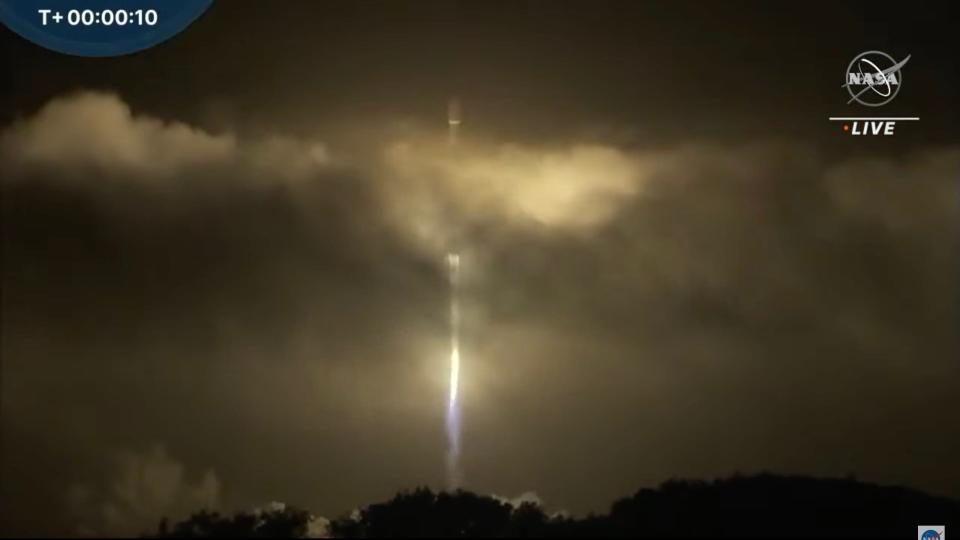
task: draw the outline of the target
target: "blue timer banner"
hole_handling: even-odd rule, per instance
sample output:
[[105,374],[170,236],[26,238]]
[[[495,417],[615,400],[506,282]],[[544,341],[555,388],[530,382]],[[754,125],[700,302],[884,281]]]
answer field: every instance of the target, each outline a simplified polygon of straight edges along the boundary
[[125,55],[149,48],[170,38],[185,29],[209,8],[214,0],[0,0],[0,21],[21,36],[45,48],[70,55],[100,57]]

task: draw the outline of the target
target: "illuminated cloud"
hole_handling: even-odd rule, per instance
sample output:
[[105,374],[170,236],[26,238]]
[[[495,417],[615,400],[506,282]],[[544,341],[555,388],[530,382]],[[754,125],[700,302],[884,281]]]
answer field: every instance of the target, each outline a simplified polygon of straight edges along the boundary
[[396,218],[423,240],[439,244],[457,232],[455,228],[483,222],[508,223],[516,226],[557,228],[563,230],[582,230],[601,225],[612,217],[621,203],[642,190],[645,170],[644,159],[614,147],[580,144],[556,148],[540,148],[514,144],[505,145],[473,141],[451,148],[439,137],[422,136],[388,143],[385,150],[381,184]]
[[[97,169],[151,177],[175,175],[187,167],[219,162],[235,154],[237,143],[231,136],[214,136],[180,122],[166,122],[145,115],[134,115],[129,106],[114,94],[95,92],[81,92],[52,100],[33,116],[8,128],[2,136],[3,149],[12,160],[27,164],[55,166],[64,169],[91,167]],[[136,180],[142,180],[141,176],[132,176]]]
[[366,179],[364,186],[377,194],[397,226],[434,247],[471,223],[508,222],[518,226],[586,230],[609,221],[621,203],[641,191],[650,156],[639,156],[611,146],[584,144],[544,148],[512,144],[495,144],[474,139],[451,149],[441,132],[369,141],[373,144],[358,155],[335,162],[327,145],[313,140],[272,134],[243,139],[230,132],[214,134],[178,121],[164,121],[146,114],[136,114],[118,95],[99,92],[79,92],[52,100],[33,115],[6,128],[0,136],[0,147],[7,162],[18,170],[51,172],[63,178],[104,182],[108,179],[166,187],[202,182],[203,178],[229,175],[231,181],[244,187],[294,182],[300,187],[329,173],[332,164]]
[[207,470],[194,483],[187,478],[184,465],[168,455],[162,446],[156,446],[144,453],[120,452],[114,458],[114,475],[108,484],[101,489],[84,484],[75,484],[68,490],[67,501],[71,510],[80,522],[76,531],[84,535],[132,536],[154,531],[161,517],[171,520],[182,519],[201,509],[218,509],[220,502],[220,483],[213,470]]
[[146,114],[137,114],[118,96],[111,93],[86,91],[63,96],[50,101],[34,115],[7,128],[0,136],[0,148],[6,161],[17,166],[57,172],[67,178],[99,173],[121,178],[128,182],[169,183],[187,172],[195,173],[205,168],[242,167],[247,181],[267,175],[267,183],[279,180],[297,180],[315,173],[329,162],[327,147],[319,142],[268,134],[253,141],[242,141],[234,133],[214,134],[178,121],[165,121]]
[[538,507],[542,507],[543,503],[540,497],[534,491],[526,491],[517,496],[512,498],[500,496],[495,494],[491,496],[500,502],[508,504],[514,508],[518,508],[525,504],[531,504]]

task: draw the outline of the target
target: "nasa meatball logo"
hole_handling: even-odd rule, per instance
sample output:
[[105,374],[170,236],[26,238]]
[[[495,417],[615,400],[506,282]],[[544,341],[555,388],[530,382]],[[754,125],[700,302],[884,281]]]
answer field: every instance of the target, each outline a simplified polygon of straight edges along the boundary
[[918,540],[945,540],[945,527],[942,525],[922,525],[918,527]]
[[[856,55],[847,67],[841,87],[847,90],[849,98],[846,102],[847,106],[856,103],[868,107],[880,107],[892,101],[898,94],[903,84],[903,69],[912,56],[908,54],[898,61],[892,55],[876,50],[870,50]],[[894,136],[898,121],[919,121],[919,117],[913,116],[832,116],[828,118],[832,122],[841,122],[841,133],[855,136]]]
[[899,92],[903,79],[903,66],[910,60],[910,54],[898,62],[889,54],[879,51],[866,51],[856,56],[847,67],[845,81],[842,87],[846,88],[850,96],[848,104],[856,102],[869,107],[879,107],[893,100]]

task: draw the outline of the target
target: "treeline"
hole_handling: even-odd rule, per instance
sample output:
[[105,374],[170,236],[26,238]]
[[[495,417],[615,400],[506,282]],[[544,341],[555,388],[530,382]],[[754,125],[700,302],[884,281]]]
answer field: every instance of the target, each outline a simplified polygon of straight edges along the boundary
[[577,518],[549,514],[533,502],[514,506],[495,498],[465,491],[435,493],[426,487],[402,492],[386,502],[373,504],[326,524],[320,530],[309,512],[291,507],[227,516],[204,511],[173,525],[162,522],[154,537],[185,538],[238,537],[256,538],[301,537],[323,534],[345,538],[423,537],[439,538],[460,537],[542,538],[625,537],[881,538],[911,538],[918,525],[960,525],[960,502],[904,488],[873,485],[849,479],[827,479],[763,474],[749,477],[739,475],[711,482],[671,480],[654,489],[643,489],[614,503],[608,514]]

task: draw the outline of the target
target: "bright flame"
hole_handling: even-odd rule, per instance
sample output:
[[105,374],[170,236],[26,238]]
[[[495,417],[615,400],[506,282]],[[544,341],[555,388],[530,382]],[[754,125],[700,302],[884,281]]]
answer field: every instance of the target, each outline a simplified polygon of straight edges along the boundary
[[447,257],[450,285],[450,336],[451,340],[450,367],[450,387],[449,406],[452,412],[456,405],[459,383],[460,360],[459,349],[459,317],[458,294],[458,278],[460,263],[459,255],[455,253],[449,253]]
[[452,409],[456,407],[459,382],[460,359],[458,347],[455,343],[451,352],[450,361],[451,370],[450,375],[450,384],[449,407]]
[[460,368],[459,337],[458,280],[460,262],[458,254],[450,253],[447,257],[450,285],[450,337],[451,341],[450,364],[450,379],[449,398],[447,414],[447,430],[449,446],[447,458],[448,476],[448,486],[451,490],[459,488],[461,477],[459,467],[460,441],[460,427],[458,399]]
[[447,414],[447,429],[448,441],[447,464],[447,479],[448,489],[455,490],[461,486],[461,475],[459,466],[460,446],[460,429],[459,408],[457,400],[459,381],[459,369],[460,361],[458,348],[455,343],[450,356],[451,361],[450,392]]

